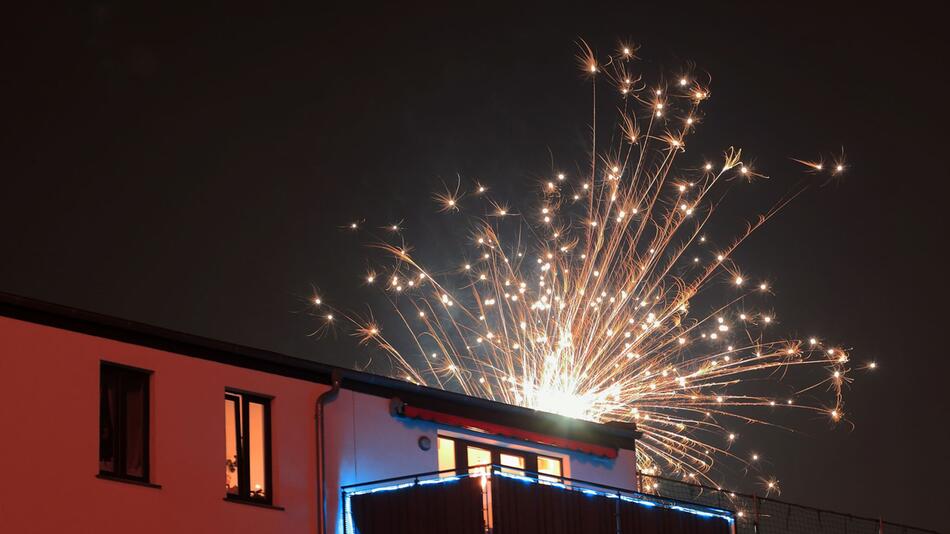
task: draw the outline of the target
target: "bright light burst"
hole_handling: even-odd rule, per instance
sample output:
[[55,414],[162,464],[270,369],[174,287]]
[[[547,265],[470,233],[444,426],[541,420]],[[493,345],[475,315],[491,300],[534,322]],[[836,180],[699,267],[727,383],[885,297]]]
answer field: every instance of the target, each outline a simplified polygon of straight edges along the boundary
[[[583,42],[577,64],[593,84],[595,103],[599,86],[610,85],[621,101],[616,144],[600,148],[595,128],[591,137],[591,159],[580,177],[556,169],[539,183],[537,199],[518,207],[516,202],[491,198],[491,189],[477,182],[469,191],[460,186],[435,193],[435,211],[463,214],[470,241],[462,244],[455,272],[431,272],[404,244],[390,242],[403,228],[390,222],[381,228],[391,237],[375,242],[393,261],[360,277],[364,284],[381,285],[392,305],[393,321],[408,340],[400,347],[385,336],[383,324],[332,308],[314,296],[324,322],[348,320],[363,343],[374,343],[386,352],[404,380],[587,420],[634,422],[644,434],[638,448],[639,468],[649,474],[677,474],[691,481],[707,477],[717,460],[730,458],[757,469],[760,454],[735,452],[741,424],[765,423],[780,410],[798,409],[816,412],[834,422],[843,420],[842,387],[850,381],[848,352],[816,337],[800,340],[777,337],[774,312],[755,305],[771,294],[772,286],[739,268],[730,258],[739,245],[783,206],[786,200],[757,218],[727,245],[715,247],[704,233],[728,182],[765,178],[738,149],[728,148],[718,161],[690,160],[685,139],[700,125],[700,107],[711,95],[708,85],[690,73],[675,73],[668,84],[650,85],[634,74],[635,46],[621,44],[616,55],[599,60]],[[830,160],[797,160],[810,173],[840,174],[846,168],[843,155]],[[719,296],[710,313],[696,313],[690,304],[702,292]],[[794,384],[780,397],[782,380]]]

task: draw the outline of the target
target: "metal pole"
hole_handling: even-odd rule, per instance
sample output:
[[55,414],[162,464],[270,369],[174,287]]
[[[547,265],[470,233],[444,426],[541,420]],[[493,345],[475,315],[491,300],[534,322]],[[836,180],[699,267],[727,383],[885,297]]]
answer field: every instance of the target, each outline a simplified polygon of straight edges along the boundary
[[753,496],[754,514],[753,527],[753,531],[757,534],[759,533],[759,501],[758,496],[754,495]]
[[616,534],[621,534],[622,530],[620,512],[621,495],[618,491],[615,506],[615,528]]

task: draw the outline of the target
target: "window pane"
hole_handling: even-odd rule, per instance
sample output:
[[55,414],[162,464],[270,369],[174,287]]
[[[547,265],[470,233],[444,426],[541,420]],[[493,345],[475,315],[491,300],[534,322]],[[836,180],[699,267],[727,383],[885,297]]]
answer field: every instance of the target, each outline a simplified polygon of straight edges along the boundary
[[116,387],[115,374],[111,372],[111,368],[102,367],[100,377],[100,434],[99,461],[100,471],[110,473],[115,472],[116,432]]
[[116,476],[146,480],[148,476],[148,388],[150,372],[102,362],[100,366],[100,399],[99,462],[100,472]]
[[455,473],[447,470],[451,470],[455,469],[455,441],[447,438],[439,437],[437,446],[438,450],[438,471],[447,471],[441,474],[444,476],[451,476]]
[[247,435],[249,465],[250,487],[250,496],[264,498],[267,490],[265,475],[266,456],[265,443],[265,420],[264,405],[251,402],[248,406],[248,437]]
[[525,459],[521,456],[509,454],[502,453],[500,456],[500,464],[506,466],[515,467],[523,469],[525,465]]
[[[525,465],[525,459],[521,456],[511,454],[501,453],[500,456],[500,465],[514,467],[520,469],[524,469]],[[523,474],[522,472],[510,469],[503,469],[504,472],[516,474]]]
[[238,445],[240,422],[239,398],[225,398],[225,405],[226,454],[226,487],[227,493],[234,494],[239,494],[239,464]]
[[227,495],[246,499],[250,498],[270,502],[272,497],[269,493],[270,485],[269,401],[252,395],[225,391],[225,478]]
[[146,399],[147,392],[146,385],[147,378],[138,373],[127,373],[124,380],[125,390],[125,431],[124,435],[125,443],[125,472],[127,476],[140,477],[145,476],[145,429],[147,404]]
[[557,480],[551,477],[562,477],[561,461],[560,459],[538,456],[538,472],[542,474],[552,475],[548,477],[541,476],[540,478],[547,480]]
[[[490,451],[472,446],[467,446],[467,466],[483,466],[491,463],[491,455]],[[470,469],[470,473],[478,473],[485,472],[487,468],[485,467]]]

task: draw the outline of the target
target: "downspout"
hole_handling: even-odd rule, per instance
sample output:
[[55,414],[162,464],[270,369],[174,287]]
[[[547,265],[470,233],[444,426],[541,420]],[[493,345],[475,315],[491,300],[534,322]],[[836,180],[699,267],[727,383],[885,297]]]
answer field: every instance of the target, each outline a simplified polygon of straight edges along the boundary
[[338,396],[341,385],[342,375],[339,370],[334,369],[331,374],[331,389],[319,395],[316,401],[316,414],[317,454],[317,482],[319,489],[319,499],[317,504],[318,522],[318,534],[324,534],[328,532],[327,525],[326,468],[324,410],[325,404],[333,400]]

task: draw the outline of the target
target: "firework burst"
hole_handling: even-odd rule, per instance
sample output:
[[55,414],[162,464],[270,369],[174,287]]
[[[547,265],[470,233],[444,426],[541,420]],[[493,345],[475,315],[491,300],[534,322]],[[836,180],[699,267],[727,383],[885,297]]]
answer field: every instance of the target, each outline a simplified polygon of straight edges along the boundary
[[[538,197],[523,205],[495,198],[484,184],[449,187],[434,194],[434,211],[464,214],[466,242],[460,244],[458,269],[447,273],[428,270],[401,239],[401,223],[388,223],[372,245],[385,252],[389,261],[363,276],[363,282],[382,288],[390,305],[388,325],[314,300],[324,322],[350,325],[361,343],[376,345],[386,353],[401,377],[413,382],[582,419],[634,422],[644,434],[638,449],[639,468],[649,474],[677,474],[691,481],[707,477],[717,461],[730,458],[752,467],[760,463],[759,454],[739,455],[733,447],[738,424],[774,423],[755,411],[774,414],[777,407],[817,412],[835,422],[843,420],[842,388],[850,381],[848,352],[814,338],[801,340],[775,337],[775,315],[752,304],[772,294],[769,284],[753,279],[730,258],[740,244],[779,210],[787,199],[756,218],[726,246],[716,247],[703,234],[729,183],[765,178],[736,148],[727,148],[716,161],[695,161],[686,156],[686,140],[700,125],[700,107],[711,95],[708,83],[688,73],[676,75],[671,83],[648,85],[634,69],[636,46],[622,43],[615,54],[599,61],[590,47],[582,43],[577,64],[592,85],[594,100],[607,85],[620,101],[613,146],[599,147],[595,127],[591,136],[590,159],[579,177],[555,171],[538,183]],[[844,156],[796,160],[809,173],[839,174],[845,170]],[[704,301],[718,301],[697,314],[692,305],[702,292]],[[401,333],[387,338],[385,326]]]

